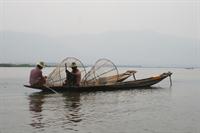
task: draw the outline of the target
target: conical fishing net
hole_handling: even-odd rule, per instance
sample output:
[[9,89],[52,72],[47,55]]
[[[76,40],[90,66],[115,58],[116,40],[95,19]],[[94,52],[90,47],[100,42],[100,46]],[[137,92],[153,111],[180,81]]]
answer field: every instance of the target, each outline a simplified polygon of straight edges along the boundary
[[[83,79],[84,75],[85,77],[86,72],[85,68],[82,62],[79,60],[73,57],[68,57],[62,61],[49,75],[47,78],[47,80],[46,85],[50,87],[57,86],[61,86],[65,84],[65,81],[67,77],[65,76],[67,76],[65,71],[66,67],[71,73],[71,67],[72,63],[75,63],[76,64],[78,69],[80,70],[81,74],[81,79]],[[82,82],[82,80],[80,81]]]
[[113,64],[110,60],[106,59],[99,59],[87,74],[85,75],[84,80],[84,85],[88,86],[97,85],[104,85],[113,84],[117,82],[118,80],[118,70],[114,63]]

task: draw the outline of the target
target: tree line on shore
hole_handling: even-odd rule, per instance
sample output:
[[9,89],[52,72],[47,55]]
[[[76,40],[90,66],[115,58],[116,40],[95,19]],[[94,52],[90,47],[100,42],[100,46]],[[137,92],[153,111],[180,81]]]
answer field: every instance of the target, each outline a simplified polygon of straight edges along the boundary
[[[20,64],[6,63],[0,63],[0,67],[35,67],[35,64]],[[46,65],[46,67],[55,67],[55,65]]]

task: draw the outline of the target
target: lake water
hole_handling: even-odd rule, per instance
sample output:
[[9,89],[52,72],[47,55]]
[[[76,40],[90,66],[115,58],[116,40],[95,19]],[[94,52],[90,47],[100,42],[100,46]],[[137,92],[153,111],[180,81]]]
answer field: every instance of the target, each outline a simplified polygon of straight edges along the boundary
[[[57,94],[53,93],[47,93],[45,94],[32,89],[23,87],[23,84],[27,84],[29,75],[30,68],[0,68],[0,133],[64,133],[62,132],[71,133],[200,133],[200,69],[192,69],[156,68],[127,68],[137,70],[136,77],[139,78],[154,76],[161,73],[170,71],[173,72],[172,79],[174,85],[170,88],[169,82],[168,78],[153,87],[156,87],[152,89],[138,89],[121,91],[82,93],[61,93]],[[44,74],[47,74],[53,69],[51,68],[44,69]],[[124,70],[124,67],[119,70]]]

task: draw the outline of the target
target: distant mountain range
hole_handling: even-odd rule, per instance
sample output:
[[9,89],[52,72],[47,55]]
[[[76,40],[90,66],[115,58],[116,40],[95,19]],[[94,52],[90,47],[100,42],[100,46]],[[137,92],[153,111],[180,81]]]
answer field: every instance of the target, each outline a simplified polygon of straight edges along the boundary
[[42,60],[46,62],[55,62],[59,63],[63,58],[73,56],[78,58],[84,62],[82,63],[93,64],[98,58],[109,58],[116,64],[131,66],[158,66],[165,67],[163,66],[176,67],[200,67],[200,62],[198,61],[200,57],[200,40],[190,39],[184,38],[161,34],[156,32],[146,31],[137,32],[135,31],[113,32],[108,32],[96,34],[72,35],[67,35],[59,37],[51,37],[32,33],[14,32],[5,31],[0,33],[0,63],[10,63],[28,62],[24,64],[35,64],[38,60]]

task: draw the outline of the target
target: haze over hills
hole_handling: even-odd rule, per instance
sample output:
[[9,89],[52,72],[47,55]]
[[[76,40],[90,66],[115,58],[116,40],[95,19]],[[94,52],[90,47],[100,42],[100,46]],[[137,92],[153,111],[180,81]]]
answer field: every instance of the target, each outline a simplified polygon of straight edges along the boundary
[[80,59],[86,64],[94,64],[95,61],[100,58],[107,58],[111,60],[116,64],[121,65],[127,65],[156,66],[165,67],[163,66],[172,67],[200,67],[199,57],[200,59],[200,40],[189,39],[167,35],[161,34],[156,32],[148,31],[133,31],[111,32],[107,32],[96,34],[91,34],[69,35],[54,38],[43,35],[36,34],[32,33],[4,31],[5,32],[0,32],[0,63],[33,63],[42,60],[46,62],[59,62],[66,57],[72,56]]

